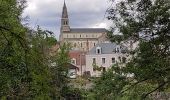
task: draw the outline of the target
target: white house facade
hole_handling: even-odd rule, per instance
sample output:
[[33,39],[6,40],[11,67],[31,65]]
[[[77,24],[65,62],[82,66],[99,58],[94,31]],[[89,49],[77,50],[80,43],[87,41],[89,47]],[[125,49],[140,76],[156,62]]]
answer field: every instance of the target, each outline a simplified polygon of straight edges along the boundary
[[118,45],[114,43],[102,43],[98,44],[89,51],[86,56],[86,72],[90,72],[90,75],[93,77],[99,77],[103,71],[105,71],[112,67],[114,64],[119,63],[126,63],[128,58],[128,54],[126,53],[127,49],[126,47]]

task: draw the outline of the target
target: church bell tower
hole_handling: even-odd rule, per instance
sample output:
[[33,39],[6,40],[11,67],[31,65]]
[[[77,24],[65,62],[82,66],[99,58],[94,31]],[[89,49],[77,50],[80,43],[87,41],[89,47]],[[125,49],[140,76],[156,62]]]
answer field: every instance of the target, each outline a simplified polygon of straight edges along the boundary
[[68,16],[67,9],[65,1],[64,2],[63,11],[62,12],[61,25],[61,30],[60,28],[61,33],[66,32],[70,32],[69,20]]

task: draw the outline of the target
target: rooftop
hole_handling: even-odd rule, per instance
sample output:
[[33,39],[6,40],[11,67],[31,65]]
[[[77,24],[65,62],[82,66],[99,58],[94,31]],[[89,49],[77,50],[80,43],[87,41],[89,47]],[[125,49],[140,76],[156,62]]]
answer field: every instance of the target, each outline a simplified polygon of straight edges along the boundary
[[120,48],[120,52],[123,53],[125,53],[127,50],[128,49],[124,46],[118,45],[115,43],[102,43],[98,44],[90,50],[88,54],[96,54],[96,49],[97,47],[101,47],[102,52],[100,53],[103,54],[112,54],[116,52],[116,48],[119,47]]
[[104,28],[71,28],[71,33],[102,33],[106,32],[106,29]]

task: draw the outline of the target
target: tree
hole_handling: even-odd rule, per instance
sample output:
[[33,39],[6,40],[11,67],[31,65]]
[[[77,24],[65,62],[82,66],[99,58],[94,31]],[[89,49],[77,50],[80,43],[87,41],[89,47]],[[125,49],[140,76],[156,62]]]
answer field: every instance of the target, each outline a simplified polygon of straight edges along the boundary
[[[120,95],[124,94],[125,95],[128,91],[132,91],[135,89],[136,91],[132,93],[135,94],[141,98],[145,98],[150,94],[156,91],[165,91],[169,88],[170,78],[169,70],[170,66],[170,31],[170,1],[166,0],[123,0],[118,2],[112,1],[115,6],[109,8],[108,13],[108,19],[113,21],[114,25],[113,24],[113,29],[118,29],[123,39],[127,39],[130,38],[140,42],[138,46],[140,47],[135,50],[137,51],[135,55],[132,55],[132,60],[128,63],[126,67],[120,67],[119,69],[119,66],[115,68],[115,73],[122,75],[118,72],[123,72],[123,75],[133,74],[133,77],[131,77],[127,84],[124,88],[120,88]],[[114,41],[117,41],[117,37],[116,39],[114,35],[111,35],[111,39]],[[144,91],[140,91],[141,87],[146,87],[148,88]],[[116,88],[112,88],[110,89],[114,89]],[[115,94],[115,92],[111,93]],[[135,95],[131,95],[131,97],[133,96]],[[113,81],[116,82],[117,80]]]
[[0,97],[7,96],[8,94],[8,97],[15,98],[19,95],[21,95],[20,93],[21,88],[23,88],[25,84],[23,83],[25,83],[24,79],[26,79],[27,75],[27,67],[25,63],[25,52],[27,51],[27,47],[26,43],[27,43],[24,37],[25,37],[25,33],[26,31],[22,24],[20,23],[21,19],[20,17],[21,15],[22,10],[25,6],[25,1],[23,0],[18,0],[17,2],[14,0],[0,0],[0,81]]
[[[54,99],[63,95],[61,91],[63,92],[66,80],[62,75],[67,72],[65,64],[67,61],[67,46],[63,47],[60,52],[55,52],[59,54],[51,57],[50,52],[50,48],[57,42],[53,35],[50,31],[40,29],[39,26],[36,31],[34,30],[30,30],[21,24],[22,19],[21,15],[26,3],[25,0],[0,0],[0,81],[0,99],[5,99],[3,100],[10,99],[14,100],[17,99],[33,99],[49,100]],[[55,61],[56,65],[57,72],[54,71],[51,65],[51,61]],[[54,78],[56,74],[58,78]],[[54,83],[54,80],[58,82],[58,83]],[[58,84],[57,87],[54,86]]]
[[68,53],[70,49],[70,46],[69,45],[64,43],[59,49],[59,50],[56,54],[51,60],[51,61],[53,64],[52,68],[51,66],[52,80],[52,84],[54,88],[55,94],[53,94],[55,97],[55,99],[63,99],[65,96],[68,89],[69,89],[68,84],[69,83],[68,78],[68,68],[69,68],[68,64],[70,61],[69,56],[68,58]]

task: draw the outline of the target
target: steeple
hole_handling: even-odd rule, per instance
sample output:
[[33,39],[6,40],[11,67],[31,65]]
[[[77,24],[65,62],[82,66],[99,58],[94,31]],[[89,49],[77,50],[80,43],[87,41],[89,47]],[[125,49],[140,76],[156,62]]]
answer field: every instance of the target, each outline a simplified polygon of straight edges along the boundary
[[62,14],[62,18],[68,18],[67,8],[66,5],[65,0],[64,0],[64,4]]
[[69,20],[67,11],[67,7],[65,1],[66,0],[64,0],[63,11],[62,12],[61,25],[61,32],[69,32],[70,31]]

